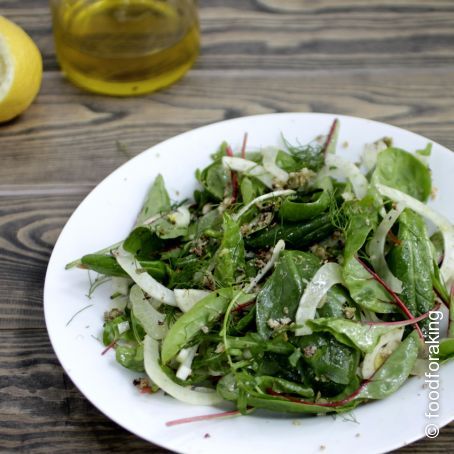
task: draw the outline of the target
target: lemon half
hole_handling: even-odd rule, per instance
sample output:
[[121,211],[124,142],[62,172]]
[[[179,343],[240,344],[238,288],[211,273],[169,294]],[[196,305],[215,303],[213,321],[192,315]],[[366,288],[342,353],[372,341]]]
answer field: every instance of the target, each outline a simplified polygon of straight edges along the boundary
[[20,27],[2,16],[0,16],[0,122],[5,122],[15,117],[25,111],[33,101],[39,90],[42,78],[42,60],[41,55],[37,47],[28,34]]

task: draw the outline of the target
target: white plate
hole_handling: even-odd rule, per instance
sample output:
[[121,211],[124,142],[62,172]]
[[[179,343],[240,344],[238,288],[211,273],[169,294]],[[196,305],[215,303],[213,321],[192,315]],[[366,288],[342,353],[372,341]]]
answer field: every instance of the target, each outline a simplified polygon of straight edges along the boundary
[[[454,363],[444,366],[441,373],[439,417],[429,421],[425,416],[429,400],[423,379],[414,378],[388,399],[364,405],[354,411],[354,423],[343,416],[303,417],[280,415],[262,412],[249,416],[166,427],[165,422],[174,419],[216,412],[220,409],[182,404],[167,396],[139,394],[132,384],[132,379],[140,374],[131,373],[116,363],[112,352],[100,357],[102,346],[95,337],[100,337],[103,313],[108,307],[109,288],[99,287],[91,301],[87,299],[87,273],[79,270],[64,271],[64,265],[71,260],[121,240],[130,230],[148,187],[158,173],[163,175],[172,198],[179,199],[191,196],[195,186],[194,171],[208,163],[210,154],[215,151],[223,140],[227,140],[236,151],[240,148],[244,132],[249,134],[248,147],[252,148],[281,143],[281,132],[290,141],[308,142],[320,134],[326,134],[333,120],[334,115],[305,113],[284,113],[240,118],[210,125],[177,136],[153,147],[123,165],[104,180],[87,196],[68,221],[57,242],[48,266],[44,295],[45,316],[51,342],[62,365],[77,387],[99,410],[126,429],[147,440],[178,452],[193,453],[274,453],[288,450],[307,453],[387,452],[424,436],[425,426],[430,422],[443,426],[454,418]],[[339,145],[348,142],[348,148],[338,147],[338,154],[352,160],[357,159],[364,144],[386,136],[392,136],[396,145],[411,151],[425,147],[429,139],[392,126],[368,120],[337,115],[341,123]],[[441,145],[434,144],[430,164],[438,194],[431,204],[453,222],[454,208],[452,201],[454,155]],[[67,325],[72,316],[88,304],[94,304],[80,313]]]

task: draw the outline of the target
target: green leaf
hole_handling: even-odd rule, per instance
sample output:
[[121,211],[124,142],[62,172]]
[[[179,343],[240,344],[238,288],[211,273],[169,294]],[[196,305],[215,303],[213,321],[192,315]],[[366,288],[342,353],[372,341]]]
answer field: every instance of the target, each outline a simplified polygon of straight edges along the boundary
[[135,255],[139,260],[142,259],[146,260],[156,255],[164,247],[164,243],[149,226],[136,227],[129,235],[123,243],[123,248],[128,252]]
[[223,201],[226,191],[228,180],[227,174],[223,166],[221,159],[218,159],[200,172],[198,172],[197,177],[201,184],[205,189],[214,199],[218,201]]
[[256,319],[257,329],[260,335],[264,338],[270,337],[273,331],[267,323],[271,320],[277,321],[286,317],[294,320],[299,301],[307,284],[312,278],[317,270],[320,266],[320,260],[312,254],[298,251],[284,251],[280,255],[273,273],[257,296],[256,312],[257,310]]
[[307,322],[314,332],[328,332],[334,336],[338,341],[350,346],[357,348],[365,353],[371,352],[377,344],[382,335],[394,329],[396,326],[367,325],[354,321],[336,318],[319,318]]
[[286,221],[296,222],[314,218],[324,212],[329,206],[331,202],[331,198],[330,191],[324,190],[313,195],[312,201],[308,202],[300,202],[289,197],[284,200],[280,208],[279,213],[280,217]]
[[335,228],[331,221],[331,216],[326,213],[305,223],[292,224],[286,225],[277,225],[272,227],[268,227],[251,236],[246,239],[246,244],[253,249],[259,249],[268,247],[272,247],[282,238],[288,247],[295,248],[302,248],[313,244],[324,239],[332,233]]
[[400,296],[412,314],[417,316],[427,312],[433,307],[435,298],[433,287],[433,279],[434,269],[431,245],[424,220],[421,216],[406,208],[401,214],[398,221],[399,226],[398,237],[400,244],[395,246],[391,251],[389,256],[390,268],[396,277],[402,281],[402,291]]
[[341,343],[329,334],[323,333],[312,333],[314,334],[303,336],[298,339],[298,344],[303,354],[301,359],[313,369],[317,381],[328,379],[338,384],[347,385],[353,380],[356,375],[356,371],[359,364],[360,355],[358,350],[347,346]]
[[312,388],[303,386],[297,383],[284,379],[271,376],[256,376],[255,379],[259,388],[266,393],[268,389],[272,389],[274,392],[281,393],[293,394],[298,395],[304,397],[314,397],[314,392]]
[[321,307],[317,309],[317,314],[321,317],[350,318],[359,319],[359,312],[356,307],[356,305],[345,288],[340,285],[335,285],[328,290],[325,301]]
[[357,259],[353,257],[344,263],[343,268],[343,274],[345,285],[348,289],[353,300],[361,307],[370,311],[381,314],[398,312],[398,308],[395,304],[391,303],[392,299],[388,292],[384,289],[382,285],[372,278],[371,274],[360,264]]
[[215,268],[214,275],[217,281],[219,287],[228,287],[234,284],[238,271],[244,269],[245,264],[244,255],[244,245],[239,224],[233,220],[231,216],[227,214],[224,214],[223,223],[223,237],[220,245],[215,257]]
[[426,202],[431,192],[431,176],[428,167],[419,159],[410,153],[398,148],[389,148],[378,154],[376,167],[372,175],[371,183],[380,183],[402,191],[419,200]]
[[[83,267],[104,275],[115,277],[128,277],[127,273],[122,269],[113,256],[110,256],[98,254],[90,254],[82,257],[81,260]],[[165,264],[159,261],[140,261],[140,266],[154,278],[162,282],[166,277],[167,273]]]
[[418,356],[419,340],[416,331],[413,331],[399,346],[389,357],[381,367],[377,371],[372,378],[370,382],[365,385],[357,396],[358,399],[366,398],[367,399],[382,399],[392,394],[400,388],[407,379],[411,372]]
[[118,345],[115,351],[116,361],[125,367],[131,370],[139,372],[144,372],[144,354],[143,345],[135,344],[125,344],[123,345]]
[[135,226],[138,226],[151,217],[157,214],[165,212],[170,210],[171,204],[169,196],[165,187],[164,178],[159,174],[149,190],[142,208],[138,216]]
[[[163,364],[167,363],[184,347],[200,332],[203,327],[209,328],[223,315],[226,310],[228,305],[234,296],[233,290],[229,288],[225,289],[221,289],[208,295],[196,303],[189,311],[185,313],[172,325],[163,342],[162,347],[161,356]],[[238,304],[242,304],[255,296],[251,295],[241,294],[238,300]]]
[[245,205],[247,204],[257,197],[263,194],[266,188],[259,180],[245,176],[243,176],[240,185],[240,189],[242,201]]
[[445,338],[440,341],[439,348],[439,359],[441,363],[444,363],[454,358],[454,338]]
[[390,304],[391,298],[387,291],[376,281],[372,277],[362,266],[356,258],[356,256],[365,243],[371,231],[377,227],[378,221],[378,211],[381,207],[381,203],[377,198],[374,193],[369,193],[362,200],[346,203],[343,210],[347,221],[347,227],[345,233],[346,240],[344,254],[343,274],[345,285],[348,289],[353,300],[361,307],[378,313],[388,313],[397,311],[396,307],[392,304]]

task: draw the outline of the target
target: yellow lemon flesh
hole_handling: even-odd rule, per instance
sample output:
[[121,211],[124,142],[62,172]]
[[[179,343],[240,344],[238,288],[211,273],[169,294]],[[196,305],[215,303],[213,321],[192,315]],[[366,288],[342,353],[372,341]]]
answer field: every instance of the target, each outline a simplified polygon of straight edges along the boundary
[[42,60],[41,55],[36,45],[23,29],[0,15],[0,122],[5,122],[15,117],[25,111],[33,101],[39,90],[42,78]]

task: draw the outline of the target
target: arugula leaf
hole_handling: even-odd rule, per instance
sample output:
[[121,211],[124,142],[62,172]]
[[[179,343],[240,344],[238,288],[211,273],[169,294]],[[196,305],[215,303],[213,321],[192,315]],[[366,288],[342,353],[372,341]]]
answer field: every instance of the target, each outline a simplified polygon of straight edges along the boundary
[[431,192],[431,178],[430,171],[426,165],[419,159],[410,153],[401,149],[395,148],[389,148],[378,154],[377,163],[371,179],[372,184],[380,183],[402,191],[419,200],[426,202]]
[[269,321],[275,321],[288,318],[294,320],[299,301],[307,284],[320,266],[320,260],[312,254],[298,251],[284,251],[280,255],[273,273],[257,296],[256,312],[256,319],[257,329],[260,335],[264,338],[269,338],[273,332],[269,325]]

